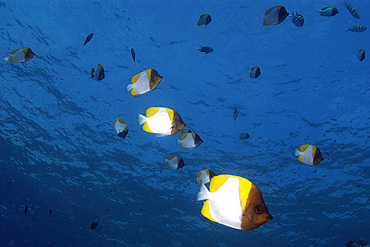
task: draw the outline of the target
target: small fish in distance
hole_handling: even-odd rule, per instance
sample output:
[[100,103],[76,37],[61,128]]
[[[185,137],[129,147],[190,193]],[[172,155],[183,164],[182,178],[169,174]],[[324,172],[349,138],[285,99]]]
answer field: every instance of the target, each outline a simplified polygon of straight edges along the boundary
[[201,52],[204,52],[206,54],[210,53],[214,51],[213,48],[205,46],[200,46],[202,47],[197,47],[195,48]]
[[82,45],[84,46],[91,40],[94,35],[95,34],[91,33],[86,37],[84,44]]

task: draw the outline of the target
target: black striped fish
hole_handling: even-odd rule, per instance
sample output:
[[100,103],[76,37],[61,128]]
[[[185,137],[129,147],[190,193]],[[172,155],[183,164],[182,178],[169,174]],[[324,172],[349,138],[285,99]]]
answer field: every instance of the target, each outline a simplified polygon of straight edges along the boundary
[[363,32],[367,30],[367,27],[363,25],[356,25],[358,26],[354,26],[348,29],[347,31],[356,32]]
[[360,19],[360,16],[357,10],[350,4],[344,0],[344,4],[347,8],[352,16],[356,18],[356,19]]
[[293,11],[291,16],[290,14],[291,20],[293,23],[294,24],[299,27],[302,27],[304,23],[304,17],[296,12],[295,14]]

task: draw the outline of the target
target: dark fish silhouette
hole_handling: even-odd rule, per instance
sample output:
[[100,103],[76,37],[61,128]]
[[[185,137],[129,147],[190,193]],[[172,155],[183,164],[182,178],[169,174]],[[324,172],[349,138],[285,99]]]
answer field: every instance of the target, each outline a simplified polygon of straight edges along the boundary
[[83,43],[84,47],[92,38],[94,34],[92,33],[90,33],[86,38],[84,44]]
[[49,215],[51,215],[52,211],[52,210],[54,206],[52,206],[49,211]]
[[29,206],[28,208],[28,204],[26,204],[24,210],[25,215],[26,214],[28,210]]
[[94,68],[91,69],[91,78],[95,78],[94,77],[98,80],[100,80],[104,79],[105,75],[103,66],[99,63],[95,72]]
[[206,54],[210,53],[214,51],[211,47],[203,46],[205,47],[201,46],[203,47],[197,47],[196,49],[200,51],[200,52],[204,52]]
[[94,230],[98,225],[98,220],[94,221],[96,222],[91,223],[91,230]]
[[233,116],[234,118],[234,120],[236,120],[238,116],[238,112],[237,108],[235,108]]
[[133,48],[131,48],[131,54],[134,61],[135,62],[136,62],[135,57],[135,52]]
[[202,14],[199,19],[197,23],[198,26],[205,25],[207,26],[212,20],[211,16],[208,14]]

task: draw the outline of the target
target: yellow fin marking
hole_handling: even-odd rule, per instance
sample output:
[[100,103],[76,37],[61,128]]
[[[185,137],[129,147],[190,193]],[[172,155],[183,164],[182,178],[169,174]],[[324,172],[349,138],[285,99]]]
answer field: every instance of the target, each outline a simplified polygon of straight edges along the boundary
[[214,220],[211,216],[209,208],[209,203],[207,199],[203,204],[202,211],[201,209],[201,214],[210,220],[215,221],[213,222],[218,222]]
[[140,72],[139,74],[138,74],[131,78],[131,81],[133,85],[136,81],[137,81],[141,74]]
[[151,107],[146,110],[146,115],[148,118],[153,116],[154,115],[159,111],[161,107]]
[[300,151],[303,152],[309,147],[309,144],[304,144],[306,145],[302,145],[300,148]]
[[144,131],[151,133],[155,133],[151,131],[146,121],[143,125],[143,127],[142,127]]

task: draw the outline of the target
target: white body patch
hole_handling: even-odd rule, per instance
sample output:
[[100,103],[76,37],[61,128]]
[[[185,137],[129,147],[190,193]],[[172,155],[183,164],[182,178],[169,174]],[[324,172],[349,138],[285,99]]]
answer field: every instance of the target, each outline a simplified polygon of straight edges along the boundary
[[225,183],[216,191],[210,194],[209,199],[208,197],[209,203],[210,215],[217,222],[236,229],[241,229],[242,219],[242,207],[240,199],[239,190],[239,179],[234,177],[229,177]]
[[125,129],[127,125],[120,122],[118,121],[120,120],[116,120],[115,125],[114,123],[114,127],[116,134],[118,134],[125,130]]
[[12,57],[15,62],[24,62],[25,60],[25,54],[23,50],[23,48],[20,48],[17,52],[13,54],[9,54],[6,58],[6,60],[8,60]]
[[166,109],[162,108],[160,108],[158,112],[152,116],[148,118],[146,118],[146,121],[151,131],[158,134],[169,135],[171,135],[173,124],[171,123],[171,119]]
[[135,83],[133,84],[132,85],[133,90],[134,89],[136,93],[141,94],[143,94],[149,92],[150,90],[149,78],[147,73],[148,72],[145,71],[141,72],[139,77]]
[[200,175],[198,179],[197,177],[197,182],[200,183],[206,184],[210,182],[210,179],[206,171],[202,170]]
[[307,149],[303,152],[300,153],[302,159],[305,164],[313,165],[313,148],[310,144]]
[[268,25],[274,25],[278,24],[279,17],[279,13],[277,8],[275,8],[277,7],[273,8],[269,14],[270,15],[265,16],[264,19]]
[[167,163],[169,167],[173,169],[177,169],[178,167],[178,158],[175,156],[174,158],[170,160],[166,159],[165,160],[166,164]]
[[178,140],[177,143],[179,144],[181,144],[185,147],[183,148],[191,149],[196,147],[195,144],[192,133],[187,133],[185,138],[182,140]]

